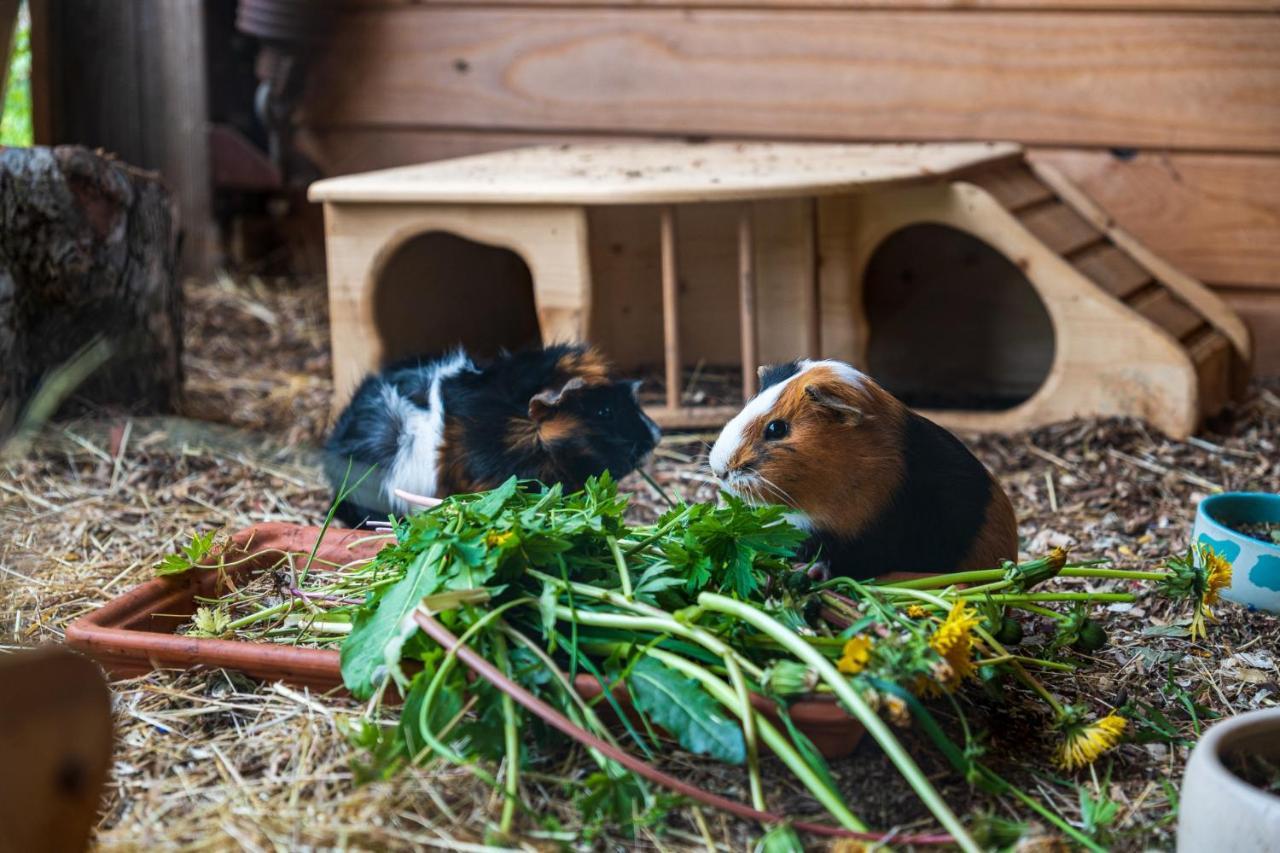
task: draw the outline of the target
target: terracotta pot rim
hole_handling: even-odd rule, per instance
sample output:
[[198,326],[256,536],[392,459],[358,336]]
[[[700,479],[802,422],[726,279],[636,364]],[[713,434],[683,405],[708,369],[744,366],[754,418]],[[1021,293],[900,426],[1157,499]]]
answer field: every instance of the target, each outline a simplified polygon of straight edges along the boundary
[[[212,571],[196,571],[179,576],[152,579],[117,596],[66,626],[66,644],[91,656],[116,677],[126,677],[157,669],[225,668],[240,671],[258,679],[283,681],[321,691],[343,688],[339,652],[334,649],[298,648],[277,644],[194,637],[171,632],[187,605],[194,609],[194,596],[211,592],[217,576]],[[865,728],[832,697],[810,694],[789,704],[787,713],[829,758],[849,753],[865,733]],[[237,579],[263,569],[279,552],[308,553],[321,529],[280,522],[267,522],[236,532],[228,549],[236,549],[237,557],[262,555],[260,560],[247,559],[229,572]],[[373,545],[366,530],[329,529],[322,540],[317,554],[335,557],[372,556]],[[754,692],[751,701],[760,712],[777,719],[776,701]]]

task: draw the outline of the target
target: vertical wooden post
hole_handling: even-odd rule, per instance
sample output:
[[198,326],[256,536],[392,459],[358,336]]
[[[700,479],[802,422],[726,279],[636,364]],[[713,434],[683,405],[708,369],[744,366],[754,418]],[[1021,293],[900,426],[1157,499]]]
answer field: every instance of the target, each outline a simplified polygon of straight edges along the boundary
[[810,358],[821,358],[821,263],[819,221],[819,200],[813,197],[810,208],[810,257],[811,277],[805,284],[805,294],[802,300],[804,331],[804,348]]
[[177,201],[183,238],[183,268],[194,275],[211,271],[217,251],[216,224],[213,217],[209,145],[204,2],[144,2],[137,0],[32,0],[32,80],[35,140],[39,145],[74,144],[105,148],[132,165],[159,171]]
[[664,345],[667,407],[673,411],[680,407],[682,400],[682,366],[679,336],[678,287],[678,267],[674,208],[669,205],[662,208],[660,214],[661,273],[662,279]]
[[738,233],[739,297],[742,364],[742,388],[744,400],[750,399],[756,393],[758,377],[756,372],[758,365],[758,331],[756,317],[756,297],[752,208],[749,202],[742,206],[739,214]]

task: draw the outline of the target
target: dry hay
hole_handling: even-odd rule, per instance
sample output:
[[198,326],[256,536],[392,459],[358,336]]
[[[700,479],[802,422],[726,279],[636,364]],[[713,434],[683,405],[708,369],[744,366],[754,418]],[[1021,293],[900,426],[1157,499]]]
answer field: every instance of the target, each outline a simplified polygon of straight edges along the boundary
[[[314,287],[258,288],[224,282],[192,288],[188,413],[259,431],[261,435],[189,420],[144,419],[63,424],[49,430],[32,456],[0,468],[0,634],[5,649],[60,639],[68,621],[149,577],[153,562],[195,531],[277,520],[315,523],[329,498],[304,445],[322,435],[328,394],[322,290]],[[196,849],[399,848],[481,844],[501,805],[469,772],[437,763],[373,785],[355,786],[339,719],[362,710],[353,703],[276,685],[260,685],[222,671],[209,673],[157,673],[114,686],[118,749],[97,842],[107,850],[179,845]],[[1175,443],[1132,421],[1072,422],[1013,437],[976,437],[973,446],[1007,487],[1018,511],[1025,549],[1032,552],[1067,543],[1079,557],[1107,556],[1122,566],[1144,567],[1185,546],[1196,500],[1216,488],[1280,489],[1280,383],[1256,384],[1248,401],[1196,439]],[[1107,710],[1132,695],[1158,706],[1193,741],[1195,724],[1185,710],[1187,700],[1223,715],[1278,703],[1277,618],[1224,605],[1207,641],[1192,646],[1159,630],[1186,616],[1161,599],[1147,598],[1107,613],[1113,641],[1081,675],[1045,678],[1059,695]],[[1128,744],[1074,778],[1029,769],[1050,766],[1046,720],[1014,691],[1004,704],[969,694],[966,712],[988,734],[989,762],[1074,821],[1081,818],[1076,782],[1118,803],[1110,842],[1117,850],[1171,846],[1174,817],[1165,780],[1179,780],[1187,747]],[[855,810],[875,826],[929,827],[928,817],[874,746],[867,744],[833,768]],[[738,849],[758,830],[715,813],[674,810],[662,832],[645,831],[641,845],[670,849]],[[523,795],[538,814],[555,816],[570,837],[578,823],[565,787],[585,765],[571,752],[526,774]],[[711,499],[716,489],[698,462],[704,436],[663,443],[651,468],[662,486],[691,499]],[[974,794],[908,732],[906,741],[957,811],[1026,816],[1013,804]],[[673,753],[664,759],[683,776],[744,799],[744,773]],[[771,806],[797,816],[813,809],[786,773],[769,773]],[[650,485],[630,478],[639,516],[655,512],[659,503]],[[526,837],[525,846],[554,846],[553,833]]]

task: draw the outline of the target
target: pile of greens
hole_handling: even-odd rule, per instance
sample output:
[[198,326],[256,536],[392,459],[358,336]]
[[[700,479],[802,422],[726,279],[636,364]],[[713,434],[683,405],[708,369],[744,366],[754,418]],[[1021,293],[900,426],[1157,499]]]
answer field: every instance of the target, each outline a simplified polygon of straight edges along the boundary
[[[655,757],[664,733],[689,752],[746,768],[755,810],[767,811],[758,763],[762,747],[772,751],[843,829],[857,833],[868,829],[843,801],[819,752],[789,718],[789,705],[823,696],[838,702],[875,739],[958,846],[973,851],[977,845],[880,717],[917,725],[971,784],[1016,797],[1085,846],[1097,846],[1058,816],[978,763],[976,743],[953,744],[918,697],[947,695],[967,684],[1015,678],[1045,699],[1063,736],[1058,761],[1066,770],[1085,765],[1119,742],[1127,721],[1116,712],[1094,721],[1086,707],[1061,705],[1032,675],[1033,668],[1074,669],[1069,650],[1098,648],[1106,634],[1089,615],[1090,604],[1134,600],[1133,593],[1032,592],[1055,574],[1159,582],[1173,595],[1196,596],[1197,616],[1213,576],[1189,558],[1160,573],[1068,566],[1063,551],[1029,563],[896,583],[865,584],[841,578],[815,584],[792,560],[805,535],[786,521],[784,506],[752,506],[726,494],[721,504],[675,505],[650,526],[626,523],[627,499],[606,474],[573,495],[513,480],[490,492],[450,497],[438,507],[395,521],[393,539],[370,561],[343,567],[306,566],[276,574],[273,591],[257,596],[238,590],[200,610],[191,633],[340,641],[342,678],[353,695],[369,701],[369,713],[348,727],[363,756],[356,765],[362,779],[385,777],[406,764],[441,758],[469,768],[505,795],[499,834],[512,832],[519,809],[519,773],[562,750],[568,739],[519,705],[501,683],[477,676],[420,628],[427,614],[514,683],[556,709],[580,728],[636,756]],[[633,829],[658,819],[672,799],[593,748],[594,770],[578,781],[585,822]],[[1039,659],[1009,651],[1022,640],[1017,610],[1057,619],[1058,635]],[[752,702],[752,693],[773,700],[777,713],[763,714]],[[395,725],[378,724],[394,700],[402,700]],[[174,560],[194,566],[202,555],[188,553]],[[795,840],[783,825],[771,837]],[[500,761],[502,779],[489,772]]]

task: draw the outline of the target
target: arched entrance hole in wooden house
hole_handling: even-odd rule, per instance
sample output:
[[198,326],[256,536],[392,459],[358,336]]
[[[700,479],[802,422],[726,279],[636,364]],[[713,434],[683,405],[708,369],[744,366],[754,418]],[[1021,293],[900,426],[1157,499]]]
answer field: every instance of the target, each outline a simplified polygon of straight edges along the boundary
[[[385,355],[461,341],[480,350],[535,340],[533,316],[548,340],[594,339],[626,371],[660,364],[664,387],[650,412],[667,427],[717,428],[740,410],[729,397],[697,399],[691,369],[742,366],[742,396],[753,394],[756,364],[801,355],[823,355],[855,362],[946,425],[971,430],[1016,430],[1079,416],[1139,415],[1173,436],[1185,436],[1244,389],[1253,350],[1247,327],[1216,294],[1145,249],[1064,178],[1007,144],[903,145],[664,144],[549,146],[496,153],[317,182],[308,195],[326,206],[335,408]],[[403,235],[428,231],[464,235],[514,249],[529,269],[504,250],[439,236],[403,244]]]
[[539,344],[540,338],[531,271],[520,255],[511,249],[473,241],[445,231],[431,231],[410,238],[394,250],[375,276],[374,319],[383,348],[384,363],[412,355],[434,355],[461,344],[474,356],[490,357],[503,348],[516,349]]
[[1048,312],[1030,281],[1012,261],[977,237],[947,225],[920,222],[900,229],[883,240],[873,253],[864,272],[864,303],[869,329],[866,358],[867,372],[911,406],[926,409],[1001,410],[1012,408],[1032,397],[1048,376],[1054,360],[1054,331]]

